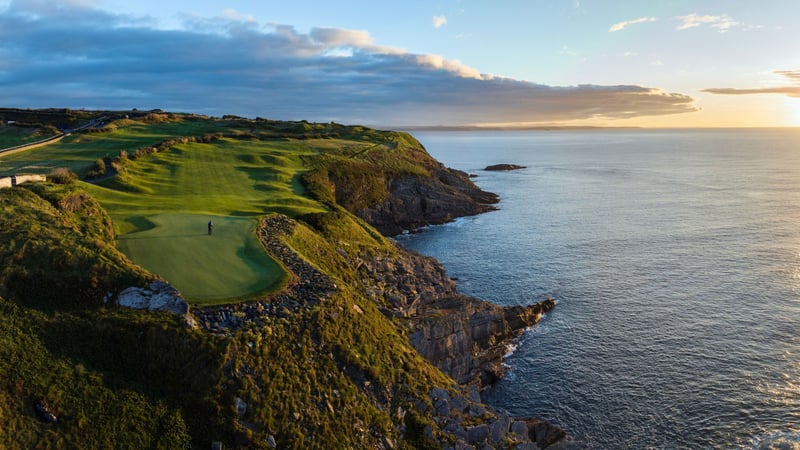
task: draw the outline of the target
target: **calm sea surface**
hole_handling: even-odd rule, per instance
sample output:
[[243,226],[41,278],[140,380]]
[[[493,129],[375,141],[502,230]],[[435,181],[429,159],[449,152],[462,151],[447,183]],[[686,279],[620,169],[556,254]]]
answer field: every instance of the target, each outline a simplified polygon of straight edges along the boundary
[[[538,416],[557,422],[593,448],[800,448],[800,131],[784,130],[621,131],[602,130],[558,132],[414,132],[432,155],[449,166],[475,174],[478,185],[501,196],[500,210],[398,238],[403,245],[438,258],[465,293],[504,305],[528,304],[553,295],[559,304],[539,325],[525,334],[506,363],[512,368],[506,378],[483,395],[486,401],[519,416]],[[498,162],[526,165],[524,171],[486,172],[481,168]]]

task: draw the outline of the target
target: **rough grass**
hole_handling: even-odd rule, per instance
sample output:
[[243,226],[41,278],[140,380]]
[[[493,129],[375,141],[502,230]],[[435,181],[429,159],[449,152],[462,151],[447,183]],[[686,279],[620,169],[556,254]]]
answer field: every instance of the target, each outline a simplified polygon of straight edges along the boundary
[[11,147],[37,141],[54,135],[53,130],[48,129],[10,126],[0,125],[0,149]]
[[[426,152],[416,153],[422,147],[410,135],[334,124],[312,124],[305,122],[252,121],[236,119],[212,120],[201,117],[152,114],[138,119],[121,119],[107,124],[102,132],[81,133],[41,148],[0,158],[0,172],[47,172],[55,167],[66,167],[83,176],[102,158],[116,159],[117,175],[83,187],[99,200],[112,218],[121,249],[138,264],[166,278],[179,289],[191,303],[203,305],[242,301],[280,288],[288,275],[264,253],[252,230],[255,217],[275,211],[293,217],[321,213],[339,204],[363,206],[380,201],[386,194],[384,175],[403,173],[426,175]],[[205,227],[209,218],[218,224],[212,241],[206,240]],[[133,158],[138,149],[151,149],[158,146],[160,151]],[[331,179],[348,188],[333,189]],[[198,141],[198,137],[213,135],[217,137]],[[233,218],[250,218],[246,222]]]

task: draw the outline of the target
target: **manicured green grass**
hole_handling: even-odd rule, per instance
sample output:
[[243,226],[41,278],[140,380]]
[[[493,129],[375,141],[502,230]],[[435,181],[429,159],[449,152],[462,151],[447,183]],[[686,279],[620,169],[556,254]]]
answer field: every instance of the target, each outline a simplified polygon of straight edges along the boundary
[[[329,174],[340,179],[348,179],[355,188],[315,197],[331,201],[334,193],[338,201],[378,202],[385,189],[380,171],[421,173],[425,170],[407,161],[415,153],[396,150],[415,144],[406,142],[406,135],[330,124],[286,123],[263,121],[211,120],[198,117],[161,115],[144,120],[121,120],[111,123],[104,132],[79,133],[47,146],[0,158],[0,175],[25,172],[46,173],[57,167],[68,167],[83,177],[98,158],[121,158],[121,173],[95,184],[81,183],[82,187],[99,201],[113,219],[120,249],[136,263],[168,280],[178,288],[190,303],[204,305],[239,301],[265,294],[280,287],[289,275],[265,253],[253,230],[258,216],[273,212],[294,216],[323,212],[328,208],[305,194],[301,176],[309,170],[319,171],[320,161],[329,169],[319,172],[324,182]],[[161,146],[161,151],[132,159],[137,149],[157,147],[162,141],[188,137],[184,142]],[[205,226],[210,218],[218,225],[210,248]],[[215,134],[215,139],[194,139]],[[326,182],[322,188],[328,189],[333,186]]]
[[[150,123],[128,120],[121,123],[119,127],[113,126],[111,131],[99,133],[84,133],[68,136],[60,142],[32,150],[10,155],[0,156],[0,176],[27,172],[46,173],[56,167],[66,167],[82,176],[97,158],[114,157],[121,151],[132,152],[143,146],[153,146],[163,139],[179,136],[196,136],[218,131],[222,126],[212,121],[186,120],[158,123]],[[27,139],[31,141],[43,138],[42,137]]]
[[[151,223],[153,228],[120,236],[118,243],[119,249],[133,260],[138,262],[151,272],[161,274],[187,298],[195,302],[206,304],[225,302],[238,298],[245,298],[255,293],[267,291],[283,279],[281,267],[267,255],[255,236],[256,219],[249,217],[215,216],[184,214],[162,214],[132,219]],[[213,235],[208,235],[206,226],[209,219],[214,223]]]
[[[297,179],[304,168],[300,158],[315,154],[306,144],[293,141],[271,141],[223,139],[210,143],[190,143],[178,145],[167,151],[130,161],[125,166],[124,173],[95,185],[86,184],[85,188],[102,203],[113,219],[119,239],[119,248],[137,263],[168,280],[192,303],[206,305],[239,301],[279,288],[288,276],[281,266],[266,254],[254,231],[257,216],[272,212],[294,215],[324,211],[318,203],[302,196],[302,188]],[[214,234],[208,237],[206,225],[210,219],[215,225]]]

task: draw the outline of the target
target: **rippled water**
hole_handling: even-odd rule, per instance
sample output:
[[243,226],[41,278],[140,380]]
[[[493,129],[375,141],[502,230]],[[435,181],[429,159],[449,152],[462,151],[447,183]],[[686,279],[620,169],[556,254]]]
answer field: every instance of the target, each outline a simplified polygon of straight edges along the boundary
[[[438,258],[465,293],[506,305],[530,303],[553,295],[559,305],[521,339],[517,350],[505,361],[512,367],[508,376],[484,395],[484,399],[517,415],[544,417],[562,425],[592,448],[750,448],[783,444],[800,449],[800,151],[800,132],[791,130],[621,131],[602,130],[558,132],[439,132],[415,133],[431,154],[449,166],[477,174],[476,182],[484,189],[501,195],[500,211],[469,218],[400,238],[401,244]],[[512,172],[485,172],[480,169],[494,163],[517,163],[529,168]]]

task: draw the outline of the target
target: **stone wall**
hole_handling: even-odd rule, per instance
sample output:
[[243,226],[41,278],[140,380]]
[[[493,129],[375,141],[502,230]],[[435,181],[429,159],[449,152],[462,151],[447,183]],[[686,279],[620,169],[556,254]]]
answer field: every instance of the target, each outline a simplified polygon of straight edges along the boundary
[[9,177],[0,177],[0,188],[6,188],[16,186],[16,185],[28,182],[42,182],[46,181],[46,176],[37,174],[28,174],[24,175],[17,175]]
[[46,181],[46,176],[37,174],[27,174],[25,175],[16,175],[16,184],[21,184],[27,182],[42,182]]

